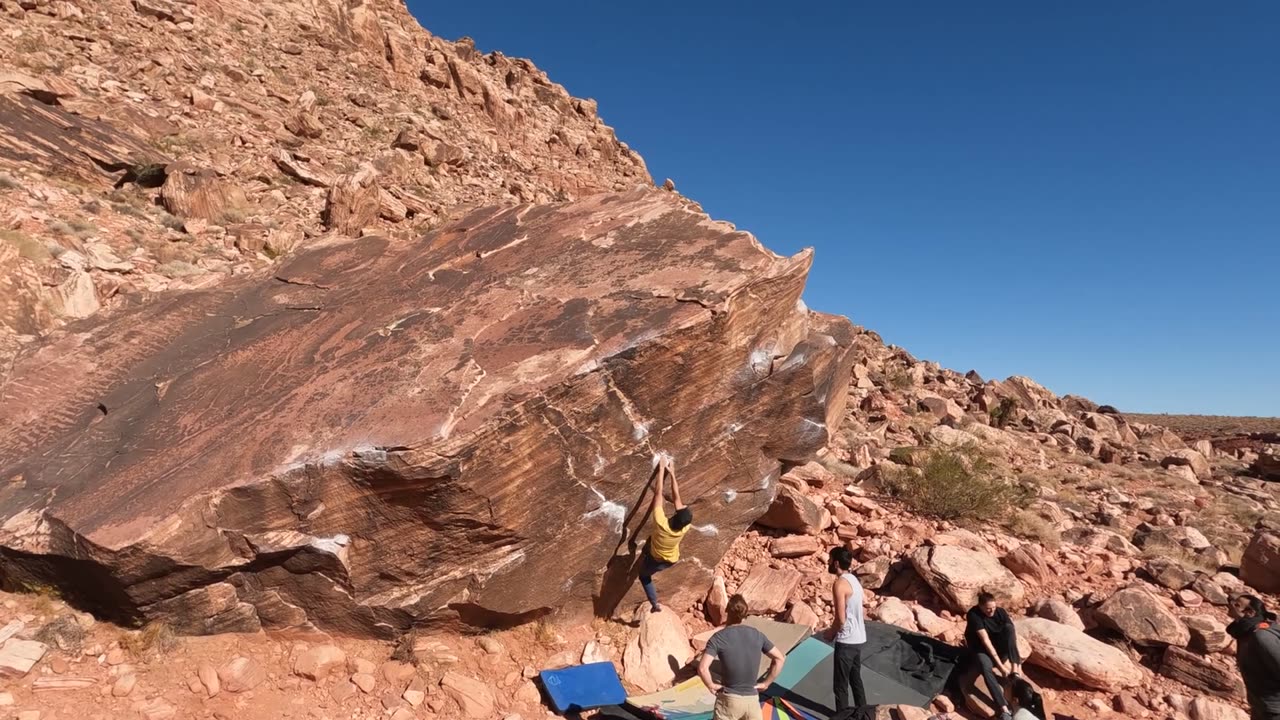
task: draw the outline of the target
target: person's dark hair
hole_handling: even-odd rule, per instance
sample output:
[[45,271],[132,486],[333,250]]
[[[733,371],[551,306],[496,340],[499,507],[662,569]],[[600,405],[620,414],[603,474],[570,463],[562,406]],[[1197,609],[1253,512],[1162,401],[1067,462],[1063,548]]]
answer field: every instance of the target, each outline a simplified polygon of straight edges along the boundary
[[1242,595],[1238,597],[1245,601],[1248,606],[1256,617],[1265,618],[1268,614],[1265,605],[1261,599],[1252,595]]
[[841,570],[848,570],[852,567],[853,559],[853,555],[851,551],[843,546],[832,548],[829,553],[829,563],[835,563]]
[[672,530],[680,530],[691,524],[693,520],[691,508],[685,507],[676,511],[672,516],[669,523]]
[[1015,677],[1012,684],[1013,696],[1020,707],[1029,711],[1038,718],[1043,719],[1047,718],[1044,708],[1042,696],[1031,684],[1021,677]]
[[749,606],[744,597],[740,594],[735,594],[729,599],[726,611],[729,625],[741,623],[747,616],[749,612]]
[[978,605],[982,605],[990,602],[994,602],[996,598],[993,594],[987,591],[981,591],[978,596],[977,601]]

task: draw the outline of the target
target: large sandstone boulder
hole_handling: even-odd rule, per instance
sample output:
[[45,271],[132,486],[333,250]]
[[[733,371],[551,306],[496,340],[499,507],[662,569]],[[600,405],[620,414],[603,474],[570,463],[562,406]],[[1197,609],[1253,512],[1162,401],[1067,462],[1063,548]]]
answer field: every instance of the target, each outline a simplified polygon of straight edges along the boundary
[[623,679],[647,692],[653,692],[671,685],[679,669],[683,667],[692,659],[693,653],[688,634],[678,613],[668,611],[653,613],[646,607],[639,611],[639,630],[630,640],[623,654]]
[[1035,616],[1063,624],[1081,631],[1087,628],[1074,608],[1062,600],[1055,598],[1047,598],[1039,601],[1031,608]]
[[1258,530],[1245,550],[1241,563],[1240,577],[1243,582],[1258,591],[1268,593],[1280,593],[1280,534],[1266,530]]
[[1261,451],[1251,464],[1251,471],[1263,480],[1272,481],[1280,481],[1280,445],[1269,445]]
[[1091,688],[1112,692],[1142,684],[1144,677],[1142,669],[1121,650],[1088,636],[1082,630],[1043,618],[1019,618],[1014,621],[1019,637],[1027,640],[1031,647],[1031,652],[1024,662],[1043,668],[1060,676]]
[[779,483],[777,494],[767,511],[757,521],[761,526],[792,532],[816,535],[823,531],[823,509],[800,489],[789,484]]
[[1094,610],[1094,617],[1103,625],[1119,632],[1126,638],[1137,645],[1156,646],[1169,645],[1184,647],[1190,642],[1190,633],[1184,623],[1158,598],[1141,586],[1130,586],[1119,590]]
[[749,235],[712,221],[671,192],[638,190],[565,204],[476,210],[418,241],[337,238],[311,246],[274,268],[271,279],[253,276],[147,304],[100,325],[76,327],[21,355],[0,380],[0,546],[7,579],[56,587],[107,616],[128,620],[163,619],[186,633],[312,626],[384,637],[431,622],[512,623],[564,606],[616,607],[624,592],[638,593],[630,571],[645,537],[654,452],[670,451],[696,524],[681,550],[690,559],[662,575],[664,590],[705,588],[723,551],[768,507],[782,463],[803,463],[825,446],[844,409],[853,335],[847,321],[809,312],[800,301],[811,255],[779,258]]
[[976,604],[979,593],[986,591],[994,594],[1001,603],[1016,606],[1022,603],[1025,593],[1022,583],[992,555],[956,545],[920,547],[910,553],[908,558],[918,574],[945,602],[948,608],[954,612],[964,612]]
[[1172,451],[1161,460],[1161,465],[1167,468],[1173,466],[1189,466],[1197,478],[1204,479],[1212,476],[1212,469],[1210,464],[1203,454],[1196,450],[1188,448]]

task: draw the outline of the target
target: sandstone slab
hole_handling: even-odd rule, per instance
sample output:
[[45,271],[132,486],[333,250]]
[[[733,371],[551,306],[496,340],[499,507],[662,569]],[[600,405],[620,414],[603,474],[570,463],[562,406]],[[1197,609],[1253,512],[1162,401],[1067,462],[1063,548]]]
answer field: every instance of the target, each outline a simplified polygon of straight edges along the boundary
[[844,409],[853,330],[846,321],[810,312],[799,302],[811,256],[778,257],[744,233],[710,220],[672,192],[637,190],[565,204],[478,209],[420,240],[335,238],[308,246],[263,277],[248,277],[142,305],[23,353],[0,388],[0,477],[23,479],[0,497],[0,541],[16,575],[84,598],[105,617],[163,619],[187,634],[311,626],[386,637],[429,622],[512,623],[569,604],[616,607],[635,584],[627,577],[645,537],[653,454],[671,452],[696,523],[681,552],[702,562],[681,563],[663,576],[668,588],[702,588],[730,542],[765,511],[783,463],[804,463],[826,444]]
[[653,692],[671,685],[678,670],[683,667],[691,660],[693,655],[688,634],[678,614],[670,611],[654,613],[645,608],[640,611],[639,630],[631,639],[623,654],[623,679],[647,692]]
[[786,609],[793,594],[803,578],[800,572],[787,568],[774,569],[763,563],[756,563],[738,589],[738,593],[745,599],[752,614],[772,616]]
[[47,649],[44,643],[32,640],[25,640],[10,638],[0,648],[0,678],[20,678],[26,675],[44,655]]
[[1253,537],[1244,553],[1240,568],[1240,578],[1243,582],[1256,590],[1267,593],[1280,593],[1280,533],[1260,529]]
[[908,556],[917,573],[946,603],[952,612],[964,612],[976,604],[979,593],[984,591],[992,593],[1000,602],[1011,605],[1018,605],[1024,600],[1025,590],[1021,582],[992,555],[956,545],[917,548]]
[[1117,591],[1095,610],[1094,614],[1101,624],[1119,632],[1134,644],[1151,646],[1170,645],[1184,648],[1190,641],[1190,632],[1179,618],[1158,598],[1141,586],[1131,586]]
[[1087,635],[1081,630],[1043,618],[1020,618],[1014,621],[1020,638],[1025,638],[1032,649],[1026,662],[1091,688],[1112,692],[1141,684],[1145,678],[1141,668],[1122,651]]
[[440,681],[440,688],[459,705],[464,716],[477,720],[488,718],[494,714],[495,700],[493,693],[489,686],[475,678],[454,672],[446,672]]
[[1177,647],[1169,646],[1165,650],[1159,669],[1161,674],[1203,692],[1223,697],[1239,699],[1244,699],[1244,688],[1239,674],[1234,667],[1228,668],[1218,667],[1195,654]]

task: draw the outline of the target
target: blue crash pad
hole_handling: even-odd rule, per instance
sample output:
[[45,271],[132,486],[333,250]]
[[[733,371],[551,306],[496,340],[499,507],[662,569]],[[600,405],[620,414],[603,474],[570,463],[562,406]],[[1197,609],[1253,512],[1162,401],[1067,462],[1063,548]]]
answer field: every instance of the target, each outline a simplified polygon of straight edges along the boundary
[[554,710],[558,713],[575,712],[604,706],[623,704],[626,700],[626,694],[612,662],[598,662],[556,670],[541,671],[540,679]]

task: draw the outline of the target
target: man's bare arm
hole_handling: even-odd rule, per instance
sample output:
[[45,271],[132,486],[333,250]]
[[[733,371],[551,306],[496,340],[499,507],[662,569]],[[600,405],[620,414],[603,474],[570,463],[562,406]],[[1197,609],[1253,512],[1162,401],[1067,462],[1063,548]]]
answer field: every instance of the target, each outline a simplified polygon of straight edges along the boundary
[[715,657],[704,652],[699,662],[697,673],[704,684],[713,694],[718,694],[722,688],[719,684],[715,683],[710,673],[710,669]]
[[766,655],[771,659],[770,669],[765,679],[756,685],[755,688],[758,692],[762,692],[768,689],[779,676],[785,662],[785,656],[777,647],[773,647]]
[[833,622],[828,632],[831,639],[836,637],[847,621],[846,608],[847,597],[851,590],[846,582],[843,582],[841,578],[837,578],[834,582],[832,588],[832,594],[834,614]]
[[675,474],[674,467],[669,463],[667,467],[669,473],[670,473],[673,498],[676,512],[686,507],[681,498],[678,482]]
[[664,459],[660,459],[657,470],[656,494],[653,511],[655,515],[660,512],[666,514],[663,509],[664,497],[664,482],[665,468],[666,464]]

